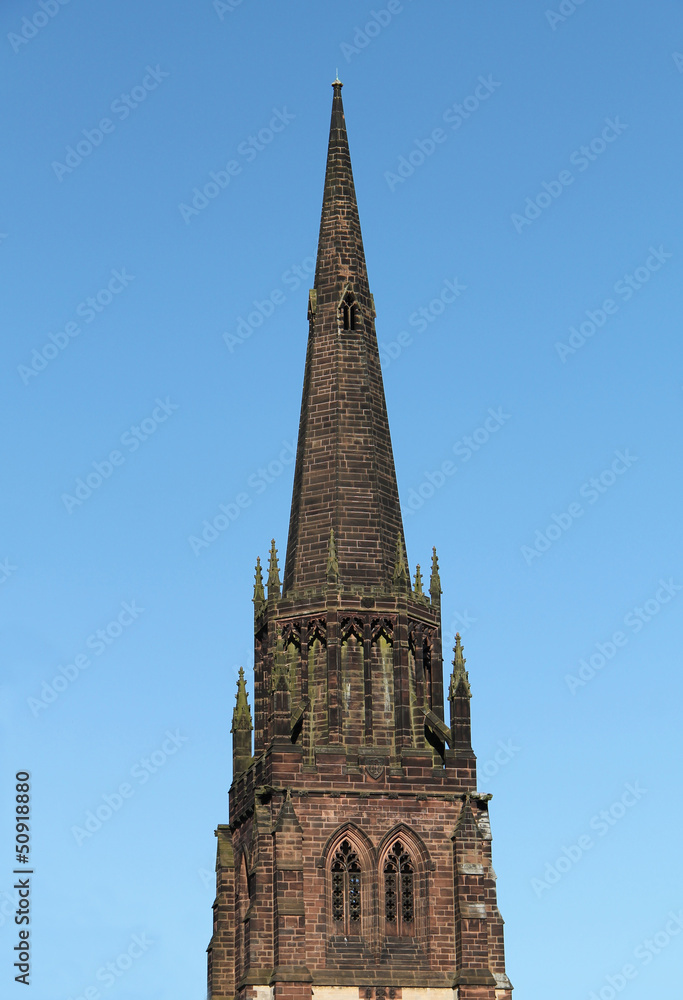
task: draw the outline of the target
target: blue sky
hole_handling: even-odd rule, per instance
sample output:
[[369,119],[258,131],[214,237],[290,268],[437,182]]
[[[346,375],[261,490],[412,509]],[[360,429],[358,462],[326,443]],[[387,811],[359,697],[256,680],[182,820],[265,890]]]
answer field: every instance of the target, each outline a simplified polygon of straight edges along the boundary
[[[632,1000],[664,995],[679,972],[681,937],[669,913],[681,914],[680,800],[681,438],[683,395],[680,342],[683,12],[675,0],[567,3],[543,0],[512,4],[308,3],[100,3],[6,0],[0,12],[1,122],[7,148],[1,164],[0,265],[5,334],[0,378],[4,415],[1,559],[3,864],[0,885],[2,976],[11,983],[11,798],[15,770],[33,774],[33,996],[40,1000],[77,1000],[89,986],[118,1000],[203,997],[217,822],[226,822],[231,765],[229,731],[238,666],[251,670],[252,568],[274,537],[284,560],[305,348],[307,292],[319,224],[332,80],[340,69],[411,567],[439,548],[445,633],[462,633],[473,692],[473,737],[491,813],[509,975],[524,1000],[610,1000],[610,990]],[[119,806],[99,830],[77,834],[106,797]],[[224,505],[231,522],[204,546],[193,543]],[[99,970],[134,952],[130,966],[111,982]],[[50,703],[43,697],[57,676],[66,677]]]

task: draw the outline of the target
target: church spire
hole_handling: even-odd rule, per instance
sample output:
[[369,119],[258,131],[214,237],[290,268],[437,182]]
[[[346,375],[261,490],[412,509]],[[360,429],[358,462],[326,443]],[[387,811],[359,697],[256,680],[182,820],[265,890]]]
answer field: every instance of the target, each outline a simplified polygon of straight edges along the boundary
[[374,303],[369,287],[339,80],[335,79],[314,287],[309,296],[309,333],[283,590],[283,595],[326,586],[330,533],[333,529],[339,578],[344,587],[391,590],[396,538],[404,536],[374,322]]

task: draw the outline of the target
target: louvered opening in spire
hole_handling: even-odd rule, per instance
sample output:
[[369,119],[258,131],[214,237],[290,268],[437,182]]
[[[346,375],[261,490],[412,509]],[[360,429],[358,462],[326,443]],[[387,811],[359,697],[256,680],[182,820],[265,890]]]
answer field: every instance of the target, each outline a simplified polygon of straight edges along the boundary
[[374,304],[369,288],[341,94],[342,84],[335,80],[314,288],[309,298],[309,333],[283,594],[333,584],[327,573],[330,533],[334,532],[338,573],[335,586],[391,589],[398,536],[404,537],[374,321]]

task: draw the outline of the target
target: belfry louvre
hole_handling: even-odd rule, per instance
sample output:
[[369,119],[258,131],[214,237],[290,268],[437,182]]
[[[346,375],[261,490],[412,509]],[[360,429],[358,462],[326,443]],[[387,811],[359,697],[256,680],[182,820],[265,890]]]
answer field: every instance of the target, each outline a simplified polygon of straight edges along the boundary
[[[441,637],[441,586],[435,549],[428,578],[409,572],[375,328],[375,304],[369,288],[339,80],[335,80],[315,278],[308,302],[309,331],[288,542],[282,582],[274,541],[265,580],[257,559],[254,589],[254,659],[253,718],[241,669],[233,718],[233,781],[230,790],[230,823],[217,827],[217,887],[208,963],[209,1000],[511,1000],[512,987],[505,973],[502,920],[496,901],[487,795],[478,794],[470,731],[470,684],[458,635],[448,689],[444,694]],[[444,697],[450,702],[450,726],[445,725]]]

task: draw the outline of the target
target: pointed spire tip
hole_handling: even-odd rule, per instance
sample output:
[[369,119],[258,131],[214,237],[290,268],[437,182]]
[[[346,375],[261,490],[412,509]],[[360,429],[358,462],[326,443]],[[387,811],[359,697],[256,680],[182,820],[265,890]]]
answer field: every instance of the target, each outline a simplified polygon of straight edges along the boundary
[[469,682],[469,676],[465,666],[466,662],[463,652],[460,633],[458,632],[455,636],[453,667],[449,689],[449,698],[452,699],[457,695],[458,688],[462,685],[467,696],[471,698],[471,688]]
[[272,540],[269,561],[269,570],[267,582],[268,596],[269,600],[274,597],[279,598],[281,585],[279,571],[277,552],[274,538]]

